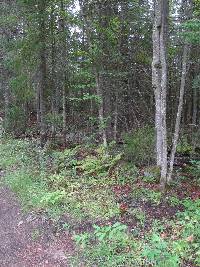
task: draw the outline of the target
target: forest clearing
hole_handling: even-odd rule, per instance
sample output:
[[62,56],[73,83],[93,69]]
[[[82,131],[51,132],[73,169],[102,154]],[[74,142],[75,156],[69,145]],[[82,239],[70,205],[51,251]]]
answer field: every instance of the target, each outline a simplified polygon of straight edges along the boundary
[[0,4],[0,214],[0,267],[154,267],[200,267],[200,72],[200,0],[194,0],[19,0],[3,0]]

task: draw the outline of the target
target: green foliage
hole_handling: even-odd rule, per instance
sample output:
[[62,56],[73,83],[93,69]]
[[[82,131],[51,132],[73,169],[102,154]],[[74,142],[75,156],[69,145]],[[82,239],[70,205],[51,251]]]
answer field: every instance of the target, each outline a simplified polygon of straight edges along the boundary
[[53,206],[58,205],[62,203],[63,203],[64,198],[66,198],[66,193],[64,191],[56,190],[58,191],[48,192],[42,197],[40,201],[43,206],[48,206],[52,205]]
[[147,183],[155,183],[157,180],[154,176],[150,174],[145,174],[147,175],[142,176],[142,181],[143,181]]
[[[110,154],[102,147],[78,147],[61,151],[50,151],[40,150],[35,143],[18,140],[1,140],[0,147],[0,168],[7,170],[4,179],[9,186],[20,196],[25,208],[33,208],[48,211],[51,217],[56,219],[65,212],[77,221],[87,220],[92,221],[100,220],[105,221],[115,218],[120,218],[119,206],[111,189],[122,176],[131,175],[135,176],[137,172],[136,168],[131,169],[130,164],[117,166],[121,155],[114,156]],[[200,241],[200,232],[199,228],[200,214],[200,204],[199,200],[194,201],[187,199],[181,201],[174,195],[165,200],[173,206],[181,204],[186,209],[168,222],[162,218],[158,221],[153,220],[151,230],[143,233],[146,224],[150,218],[148,213],[141,208],[129,208],[127,213],[138,221],[132,230],[122,223],[108,223],[102,226],[94,225],[92,231],[75,235],[74,239],[80,247],[80,253],[72,259],[72,266],[78,266],[80,261],[86,266],[110,266],[114,267],[123,266],[154,266],[159,267],[172,266],[176,267],[183,266],[187,259],[198,266],[200,259],[199,247]],[[137,201],[149,201],[156,206],[160,204],[162,196],[160,192],[132,186],[132,200]],[[32,239],[38,238],[38,232],[32,232]],[[71,229],[68,224],[62,228]],[[112,180],[112,171],[116,178]]]
[[56,165],[61,166],[60,173],[58,180],[54,179],[53,186],[57,185],[61,188],[64,188],[67,193],[67,203],[68,209],[72,214],[75,212],[77,216],[88,216],[92,218],[103,218],[107,219],[116,215],[119,214],[119,209],[114,197],[113,193],[109,185],[114,182],[109,177],[109,173],[119,161],[122,155],[110,156],[103,146],[96,149],[79,148],[72,150],[67,150],[63,152],[63,155],[68,155],[59,164],[57,161]]
[[66,194],[65,204],[67,209],[72,215],[76,215],[80,218],[86,216],[93,218],[109,218],[119,213],[119,209],[111,189],[107,186],[113,181],[109,181],[108,173],[117,164],[120,159],[120,155],[114,156],[109,155],[106,150],[102,147],[95,149],[84,147],[77,147],[73,149],[67,149],[61,152],[53,152],[52,157],[53,157],[52,168],[56,172],[48,177],[47,182],[55,190],[64,190]]
[[199,75],[195,76],[195,78],[193,79],[193,83],[192,86],[194,90],[199,90],[200,86],[200,75]]
[[146,196],[148,200],[154,204],[159,205],[161,201],[162,197],[162,193],[161,192],[157,192],[148,190]]
[[94,100],[97,104],[100,104],[102,101],[102,99],[98,96],[94,94],[95,95],[91,95],[88,93],[83,94],[81,97],[77,98],[79,97],[76,97],[70,98],[71,101],[75,102],[79,103],[78,102],[82,103],[82,102],[90,100]]
[[57,131],[62,129],[62,118],[61,114],[56,114],[48,113],[45,118],[46,122],[49,127],[52,126],[54,126]]
[[70,168],[73,170],[77,163],[76,155],[78,147],[77,147],[73,149],[66,149],[63,151],[52,151],[51,158],[52,156],[52,167],[54,172],[56,173],[60,173],[65,172]]
[[146,219],[146,215],[144,211],[142,209],[138,208],[133,208],[135,209],[131,209],[130,208],[129,213],[135,217],[139,222],[141,226],[144,226]]
[[77,244],[82,244],[82,247],[84,247],[84,254],[81,255],[82,259],[87,266],[128,266],[126,265],[133,255],[129,255],[129,250],[128,250],[131,240],[127,233],[127,226],[118,222],[112,225],[99,226],[94,225],[94,233],[88,234],[87,232],[80,235],[75,235],[74,238]]
[[151,234],[147,239],[148,242],[144,244],[143,250],[142,252],[142,256],[146,258],[146,262],[148,263],[148,266],[164,267],[168,266],[179,267],[180,265],[180,261],[179,256],[172,251],[170,251],[169,243],[161,238],[159,234],[155,233]]
[[121,154],[117,154],[116,156],[112,156],[108,154],[105,148],[106,147],[100,146],[96,151],[96,155],[92,156],[93,155],[89,155],[78,164],[77,169],[78,169],[84,172],[85,175],[96,175],[100,177],[103,176],[107,176],[110,169],[111,169],[119,162],[121,158]]
[[155,205],[159,205],[162,199],[162,193],[159,191],[155,191],[148,189],[135,187],[132,193],[132,197],[135,199],[142,200],[146,202],[146,201],[150,202]]
[[11,169],[15,167],[21,167],[25,166],[28,168],[31,164],[35,164],[35,159],[37,154],[35,144],[29,142],[25,140],[21,140],[5,139],[1,139],[0,142],[0,156],[1,158],[0,163],[0,167],[3,169]]
[[46,186],[42,179],[42,171],[40,161],[39,152],[36,144],[20,140],[3,140],[0,144],[0,168],[4,169],[6,172],[4,179],[7,184],[12,188],[12,190],[18,194],[23,203],[26,208],[34,207],[37,208],[41,207],[40,202],[47,190]]
[[160,177],[160,168],[156,166],[151,166],[144,168],[144,172],[141,178],[142,180],[143,181],[147,183],[154,183],[159,181]]
[[138,168],[134,165],[133,164],[128,162],[124,162],[122,165],[122,163],[118,166],[116,166],[115,173],[115,178],[118,184],[124,185],[128,183],[132,183],[131,184],[138,178]]
[[109,178],[109,173],[115,166],[120,161],[121,155],[112,156],[102,147],[97,148],[77,147],[71,149],[67,149],[63,151],[40,150],[35,143],[31,143],[24,141],[11,140],[0,143],[1,167],[9,171],[5,178],[7,183],[11,186],[14,191],[17,192],[27,207],[43,208],[53,214],[59,214],[63,210],[80,219],[89,218],[98,219],[107,219],[115,216],[119,214],[119,208],[112,191],[109,185],[114,182]]
[[34,96],[34,93],[33,88],[30,87],[30,82],[28,77],[24,74],[23,74],[14,78],[10,81],[10,85],[13,92],[16,96],[18,99],[18,101],[24,102],[32,100]]
[[74,241],[75,239],[76,243],[84,247],[86,246],[89,241],[91,237],[92,236],[88,233],[87,232],[77,235],[74,236]]
[[29,173],[30,172],[23,169],[22,170],[18,170],[9,174],[7,174],[5,178],[6,184],[8,184],[11,188],[20,198],[25,208],[33,208],[31,207],[37,208],[41,207],[40,202],[41,198],[45,195],[46,190],[45,186],[41,183],[36,181],[36,177],[33,175]]
[[118,222],[116,224],[101,227],[96,225],[93,226],[95,230],[94,232],[94,236],[95,234],[97,240],[101,242],[104,241],[108,240],[111,241],[122,241],[124,242],[127,238],[125,231],[127,230],[127,226],[122,224]]
[[197,267],[199,265],[200,261],[200,254],[199,250],[200,242],[200,229],[199,225],[200,219],[200,200],[193,201],[189,199],[187,199],[183,201],[183,205],[185,206],[185,211],[178,214],[178,216],[179,220],[178,225],[181,230],[180,234],[182,238],[183,238],[189,242],[191,242],[191,244],[187,252],[188,256],[197,263]]
[[12,105],[14,106],[10,107],[8,112],[6,120],[4,122],[4,128],[7,133],[13,133],[18,135],[24,132],[25,132],[26,128],[26,123],[27,115],[22,107],[17,105]]
[[172,207],[173,207],[177,206],[183,203],[175,196],[171,196],[167,199],[169,203]]
[[188,141],[188,140],[187,136],[183,136],[179,141],[177,145],[177,153],[184,154],[188,154],[192,153],[193,149],[193,147]]
[[189,170],[193,176],[197,179],[197,181],[200,185],[200,161],[198,160],[194,160],[190,162],[192,163],[192,165],[189,169]]
[[107,225],[103,226],[93,225],[94,230],[93,235],[86,233],[87,232],[77,235],[74,236],[74,239],[77,243],[82,245],[83,246],[84,246],[90,242],[91,242],[91,239],[94,239],[99,242],[105,242],[105,243],[109,241],[114,242],[118,241],[123,242],[125,242],[128,238],[126,231],[127,230],[127,226],[118,222],[113,225]]
[[190,20],[183,24],[183,27],[185,31],[183,34],[183,35],[187,42],[194,44],[199,44],[200,42],[200,20],[198,19],[193,19],[191,20]]
[[[190,259],[198,263],[199,259],[198,245],[197,240],[194,243],[191,233],[196,233],[195,237],[196,239],[198,229],[193,226],[198,224],[197,218],[189,217],[184,217],[184,213],[181,213],[180,218],[184,219],[177,222],[178,223],[171,222],[172,232],[175,237],[173,239],[164,234],[165,226],[157,223],[153,224],[151,231],[141,238],[136,238],[131,233],[127,231],[127,226],[120,223],[116,223],[112,225],[98,226],[94,226],[94,232],[87,233],[87,232],[74,236],[75,241],[82,247],[79,257],[86,266],[124,266],[148,266],[148,267],[152,266],[161,267],[172,266],[177,267],[182,266],[184,261]],[[193,206],[195,213],[197,208]]]
[[155,136],[154,129],[150,127],[145,127],[139,129],[131,134],[129,134],[125,135],[124,139],[126,144],[124,149],[125,151],[125,155],[127,159],[134,162],[134,164],[140,164],[138,165],[149,164],[153,162],[154,162],[155,148]]

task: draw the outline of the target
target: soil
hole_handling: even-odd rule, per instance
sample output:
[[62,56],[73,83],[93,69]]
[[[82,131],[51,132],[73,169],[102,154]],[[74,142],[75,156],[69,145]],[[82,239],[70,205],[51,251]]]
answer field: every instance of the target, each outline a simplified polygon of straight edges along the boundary
[[[54,231],[52,223],[45,219],[45,216],[41,215],[35,215],[31,213],[24,215],[19,202],[14,194],[7,188],[0,185],[0,267],[65,267],[69,266],[69,258],[74,254],[74,246],[73,241],[69,233],[66,231],[59,234]],[[2,176],[1,172],[0,176]]]

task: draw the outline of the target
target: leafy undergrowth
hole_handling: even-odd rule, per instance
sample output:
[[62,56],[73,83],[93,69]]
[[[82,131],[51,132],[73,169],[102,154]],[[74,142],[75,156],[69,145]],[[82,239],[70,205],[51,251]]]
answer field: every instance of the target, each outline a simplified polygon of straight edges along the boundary
[[5,182],[19,195],[25,208],[33,208],[38,212],[47,212],[52,217],[57,219],[57,223],[61,229],[70,231],[74,236],[74,240],[79,247],[77,255],[72,257],[72,266],[79,266],[79,261],[86,266],[183,266],[200,266],[200,253],[199,249],[200,237],[200,212],[199,163],[195,162],[192,166],[183,170],[178,170],[176,174],[176,182],[169,188],[165,194],[160,194],[158,180],[159,172],[155,166],[139,170],[131,164],[123,161],[121,154],[111,154],[102,147],[80,146],[70,149],[59,150],[39,149],[35,141],[9,140],[3,140],[0,144],[0,168],[5,169]]

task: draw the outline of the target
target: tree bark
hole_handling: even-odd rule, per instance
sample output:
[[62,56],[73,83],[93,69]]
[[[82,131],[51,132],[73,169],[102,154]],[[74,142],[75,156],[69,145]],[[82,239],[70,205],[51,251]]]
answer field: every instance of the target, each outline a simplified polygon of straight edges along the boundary
[[40,72],[40,91],[39,95],[40,103],[40,138],[41,146],[45,146],[44,145],[46,141],[46,133],[45,112],[45,92],[47,88],[47,71],[46,52],[46,33],[45,16],[46,2],[46,0],[39,1],[39,6],[38,4],[39,9],[40,21],[39,20],[40,34],[40,68],[39,66]]
[[193,105],[192,124],[195,125],[197,124],[197,117],[198,101],[198,97],[197,88],[193,88]]
[[169,4],[167,0],[155,0],[154,4],[155,12],[152,40],[153,40],[153,50],[152,73],[152,83],[154,90],[156,107],[155,116],[156,140],[156,150],[157,164],[161,170],[161,179],[160,181],[162,189],[164,189],[166,184],[167,166],[167,141],[166,118],[166,103],[167,81],[167,42],[168,16]]
[[57,92],[55,81],[56,77],[56,73],[55,69],[56,65],[56,58],[55,60],[56,54],[56,50],[55,31],[55,19],[53,2],[51,8],[51,13],[50,17],[51,21],[50,25],[51,37],[51,97],[52,115],[53,115],[51,135],[52,135],[52,141],[55,142],[56,129],[55,120],[56,122],[56,117],[58,113],[58,109],[57,102],[58,102],[57,97],[58,97]]
[[[64,146],[66,146],[66,142],[67,124],[67,99],[66,101],[67,94],[66,90],[67,82],[67,75],[66,70],[68,65],[66,56],[67,54],[67,47],[66,32],[64,19],[62,16],[60,20],[60,25],[63,36],[62,37],[62,69],[63,73],[62,88],[62,101],[63,113],[62,115],[63,123],[62,127],[63,137]],[[64,12],[65,12],[63,0],[60,1],[61,7],[62,15],[63,17]]]
[[97,96],[99,97],[100,101],[98,110],[99,114],[99,132],[103,142],[103,144],[106,148],[107,146],[107,139],[105,126],[104,115],[103,98],[103,93],[101,83],[101,77],[99,73],[97,71],[96,74],[96,84]]
[[182,71],[181,79],[180,92],[178,109],[176,119],[175,130],[174,132],[173,143],[170,158],[170,165],[167,179],[168,183],[172,180],[173,169],[175,156],[177,145],[179,137],[180,127],[182,112],[183,108],[183,104],[185,88],[186,79],[187,71],[187,63],[188,59],[189,51],[190,50],[189,45],[186,44],[184,47],[183,52]]
[[118,121],[118,90],[116,93],[115,106],[114,115],[114,119],[113,134],[113,138],[116,143],[117,139],[117,135]]

